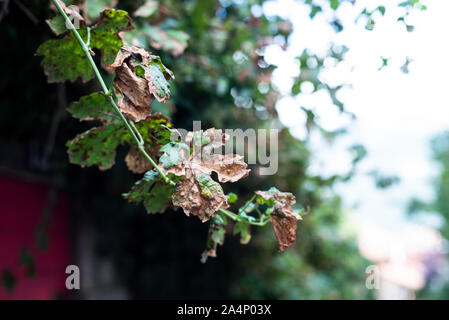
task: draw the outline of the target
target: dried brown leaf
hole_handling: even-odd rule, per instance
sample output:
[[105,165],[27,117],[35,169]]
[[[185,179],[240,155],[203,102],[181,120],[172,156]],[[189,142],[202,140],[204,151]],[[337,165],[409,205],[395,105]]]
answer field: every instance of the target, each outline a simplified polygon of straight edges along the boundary
[[[151,113],[150,104],[156,99],[161,102],[165,102],[169,97],[168,84],[164,81],[172,76],[171,72],[162,65],[159,60],[154,63],[156,57],[152,55],[144,49],[133,46],[127,46],[125,45],[120,48],[115,60],[109,67],[109,69],[115,69],[116,75],[114,81],[114,86],[116,90],[122,94],[122,96],[118,103],[119,109],[129,118],[137,122],[141,121],[148,117]],[[136,68],[142,68],[145,74],[137,75]]]
[[210,175],[212,171],[216,172],[218,176],[218,180],[223,183],[228,182],[235,182],[249,175],[250,170],[246,169],[247,165],[243,160],[243,156],[238,155],[234,154],[228,154],[226,155],[212,155],[208,157],[203,155],[201,158],[193,157],[191,160],[191,165],[192,169],[196,172],[201,172]]
[[270,214],[270,220],[273,225],[274,230],[277,238],[280,251],[283,251],[292,245],[296,240],[297,219],[295,217],[284,215],[282,216],[277,213]]
[[267,201],[274,200],[273,208],[274,210],[270,217],[278,242],[280,251],[283,251],[292,245],[296,240],[297,221],[302,219],[300,215],[293,210],[291,206],[296,202],[296,200],[293,194],[286,192],[282,192],[272,187],[269,191],[256,191],[255,193]]
[[185,178],[179,181],[176,185],[172,198],[174,207],[175,206],[183,208],[185,214],[188,216],[192,214],[196,216],[203,222],[209,220],[220,208],[225,209],[229,207],[227,200],[220,185],[205,174],[200,174],[199,176],[195,176],[191,169],[186,169]]
[[153,167],[151,164],[140,151],[136,145],[132,145],[128,153],[125,158],[125,161],[129,170],[133,172],[138,174],[142,174],[152,169]]
[[116,76],[114,80],[114,86],[122,95],[121,99],[118,102],[119,109],[129,118],[137,122],[146,119],[151,113],[150,104],[154,101],[154,97],[149,93],[147,81],[134,73],[127,64],[124,64],[118,68],[116,72]]

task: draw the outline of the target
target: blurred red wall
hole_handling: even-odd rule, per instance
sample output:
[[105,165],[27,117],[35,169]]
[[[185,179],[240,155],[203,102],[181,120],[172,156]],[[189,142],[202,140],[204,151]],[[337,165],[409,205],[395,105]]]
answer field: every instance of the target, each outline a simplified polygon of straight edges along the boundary
[[[17,281],[15,286],[11,293],[7,292],[4,286],[0,284],[0,299],[52,299],[66,296],[69,292],[65,287],[65,268],[70,264],[69,209],[67,196],[61,192],[57,192],[54,203],[49,202],[49,187],[37,184],[20,181],[12,178],[0,176],[0,278],[6,268],[10,269]],[[49,247],[45,250],[38,250],[36,232],[37,228],[43,217],[42,211],[47,207],[51,209],[50,226],[45,230],[49,241]],[[23,246],[28,248],[35,260],[36,273],[34,277],[27,276],[25,267],[20,265],[20,253]]]

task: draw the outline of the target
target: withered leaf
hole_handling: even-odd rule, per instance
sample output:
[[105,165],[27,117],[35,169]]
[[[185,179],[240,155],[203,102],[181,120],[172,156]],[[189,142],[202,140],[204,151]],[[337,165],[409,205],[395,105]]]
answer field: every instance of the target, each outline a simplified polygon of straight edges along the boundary
[[186,144],[193,147],[195,153],[199,153],[203,148],[208,148],[205,150],[210,153],[212,149],[220,148],[221,146],[225,145],[226,141],[229,139],[229,135],[223,133],[221,129],[210,128],[204,131],[202,130],[198,131],[188,132],[185,139]]
[[120,110],[129,118],[137,122],[144,120],[151,112],[150,104],[156,99],[161,102],[167,101],[170,95],[168,80],[173,75],[161,62],[159,57],[155,56],[143,49],[133,46],[127,46],[125,45],[120,48],[115,60],[108,68],[115,70],[116,74],[114,81],[114,87],[122,96],[118,103]]
[[258,197],[257,200],[260,203],[265,204],[273,208],[273,211],[270,216],[270,220],[273,226],[278,242],[280,251],[283,251],[292,245],[296,240],[297,221],[302,219],[300,215],[294,211],[291,205],[296,202],[295,198],[292,193],[282,192],[273,187],[266,191],[257,191],[255,192]]
[[270,220],[272,224],[277,238],[280,251],[283,251],[292,245],[296,241],[297,219],[294,217],[285,215],[281,215],[275,212],[270,215]]
[[175,206],[183,208],[184,212],[188,217],[191,213],[199,218],[203,222],[209,220],[219,208],[225,209],[229,207],[227,203],[227,198],[224,194],[220,185],[209,176],[205,174],[201,174],[196,177],[190,168],[186,170],[185,178],[181,179],[176,185],[172,198],[174,207]]
[[200,158],[198,157],[193,157],[191,160],[191,168],[195,171],[204,173],[210,175],[213,171],[217,173],[219,181],[223,183],[226,182],[235,182],[249,175],[250,170],[246,169],[247,165],[243,160],[243,156],[238,155],[234,154],[222,155],[216,154],[218,155],[211,155],[208,157],[204,156]]
[[[209,175],[213,172],[217,172],[219,182],[235,182],[247,176],[250,171],[240,155],[230,154],[225,155],[217,154],[213,154],[214,150],[224,145],[229,137],[220,130],[212,128],[203,131],[189,132],[186,137],[186,144],[179,142],[173,142],[168,146],[161,150],[166,153],[160,160],[164,165],[165,170],[179,176],[185,175],[185,168],[189,166],[196,175],[203,173]],[[189,146],[192,146],[193,152],[189,157]]]
[[[236,155],[232,155],[211,154],[213,150],[222,146],[226,141],[228,137],[219,130],[212,128],[205,131],[189,132],[186,137],[186,144],[179,142],[171,142],[160,150],[165,153],[159,160],[162,165],[161,169],[170,174],[184,177],[178,183],[173,196],[173,203],[175,206],[182,207],[186,215],[192,214],[198,216],[203,222],[208,220],[220,208],[224,209],[228,207],[227,198],[224,194],[220,184],[213,180],[210,176],[213,171],[217,173],[220,182],[234,182],[248,175],[247,164],[242,161],[242,157]],[[193,152],[189,157],[190,150],[189,146],[192,146]]]
[[141,174],[148,171],[152,169],[153,167],[151,164],[140,151],[136,145],[131,145],[130,149],[125,158],[125,161],[129,170],[135,173],[140,174]]
[[207,240],[206,244],[206,248],[203,252],[201,256],[201,262],[204,263],[206,262],[208,257],[216,257],[216,252],[218,244],[223,245],[226,232],[224,228],[224,224],[218,221],[219,216],[212,218],[209,228]]

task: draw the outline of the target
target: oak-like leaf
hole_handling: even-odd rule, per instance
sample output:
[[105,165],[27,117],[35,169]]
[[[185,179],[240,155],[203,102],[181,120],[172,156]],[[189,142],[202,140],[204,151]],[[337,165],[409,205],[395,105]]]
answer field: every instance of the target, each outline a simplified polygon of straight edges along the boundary
[[[35,54],[43,56],[41,64],[48,78],[48,82],[74,81],[78,78],[87,81],[93,78],[94,74],[93,70],[84,52],[72,32],[71,32],[61,39],[50,39],[40,45]],[[88,38],[90,38],[90,48],[101,50],[101,62],[104,67],[113,62],[120,48],[123,44],[122,40],[119,34],[132,29],[131,19],[124,10],[110,10],[103,11],[97,24],[90,29],[90,36],[85,26],[77,30],[83,40],[87,43]],[[61,21],[59,18],[59,31],[61,31],[60,27]]]
[[114,125],[107,125],[93,128],[79,135],[72,140],[67,142],[68,152],[70,160],[73,164],[77,164],[83,167],[88,166],[97,165],[100,170],[106,170],[112,167],[115,162],[116,148],[122,143],[127,132],[126,128],[119,124]]
[[129,192],[122,196],[129,201],[137,204],[142,202],[145,208],[148,213],[163,213],[171,203],[171,197],[174,187],[162,180],[157,171],[148,171],[141,180],[137,181]]
[[[115,163],[116,149],[119,145],[125,143],[135,146],[135,142],[128,131],[118,118],[114,118],[113,110],[105,96],[99,93],[95,93],[81,98],[79,102],[75,102],[70,105],[69,111],[75,117],[81,120],[95,120],[103,122],[102,126],[93,128],[79,135],[72,140],[67,142],[69,158],[72,163],[82,166],[89,166],[96,165],[102,170],[109,169]],[[137,129],[141,135],[145,143],[146,150],[153,156],[157,155],[161,146],[169,141],[170,132],[167,128],[173,127],[166,116],[158,113],[151,115],[143,121],[136,124]],[[149,161],[142,156],[136,147],[131,147],[129,152],[125,160],[130,170],[136,173],[142,173],[151,168]]]
[[106,124],[116,124],[120,123],[120,119],[115,110],[114,110],[108,97],[103,94],[99,92],[94,92],[94,93],[81,97],[80,101],[74,102],[69,106],[68,110],[74,118],[84,121],[94,120],[98,120]]

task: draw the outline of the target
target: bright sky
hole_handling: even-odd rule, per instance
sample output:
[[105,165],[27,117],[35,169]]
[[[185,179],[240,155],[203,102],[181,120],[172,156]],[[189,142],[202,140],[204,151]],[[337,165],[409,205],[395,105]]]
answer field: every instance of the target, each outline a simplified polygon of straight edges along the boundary
[[[404,9],[396,7],[400,1],[385,0],[357,1],[355,6],[345,2],[337,9],[337,15],[344,24],[344,30],[337,34],[329,24],[330,18],[329,11],[318,15],[312,20],[308,16],[309,8],[292,0],[281,0],[265,4],[264,12],[290,18],[295,26],[286,53],[274,46],[267,49],[265,59],[279,67],[273,75],[273,81],[286,96],[278,102],[277,108],[282,123],[291,128],[291,132],[299,139],[305,139],[306,133],[304,124],[306,118],[301,106],[314,110],[321,125],[326,129],[332,130],[348,126],[349,133],[342,136],[332,145],[325,142],[318,132],[313,133],[309,138],[314,157],[309,173],[327,176],[337,173],[344,173],[349,170],[351,157],[346,149],[357,142],[367,147],[368,155],[359,165],[359,173],[351,182],[338,185],[336,190],[343,196],[347,209],[352,209],[351,216],[363,221],[370,220],[388,228],[394,228],[405,222],[407,204],[412,196],[417,196],[424,199],[431,199],[434,193],[432,181],[438,173],[438,168],[431,155],[430,140],[436,135],[449,128],[449,98],[447,94],[447,76],[449,72],[449,41],[445,40],[449,27],[445,22],[449,6],[449,0],[423,1],[429,7],[427,11],[413,11],[406,21],[415,27],[415,32],[406,32],[404,24],[396,21],[398,17],[403,15]],[[358,118],[354,121],[340,113],[325,91],[291,97],[287,95],[293,78],[299,71],[294,59],[305,48],[323,56],[329,46],[330,41],[350,47],[345,61],[335,66],[332,60],[326,61],[328,68],[321,78],[332,86],[344,83],[352,84],[352,88],[342,89],[338,96],[347,110],[353,112]],[[366,5],[373,9],[382,3],[386,8],[385,17],[375,16],[376,25],[372,32],[364,28],[364,20],[355,25],[354,20]],[[398,184],[384,190],[376,188],[373,177],[366,174],[374,169],[385,175],[397,175],[402,181]],[[414,60],[409,66],[410,74],[405,74],[399,71],[407,56]],[[431,226],[437,225],[438,220],[428,218],[417,221]],[[390,58],[389,65],[382,70],[378,70],[382,63],[381,56]]]

